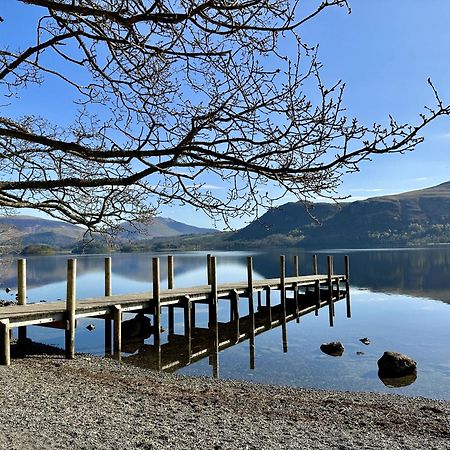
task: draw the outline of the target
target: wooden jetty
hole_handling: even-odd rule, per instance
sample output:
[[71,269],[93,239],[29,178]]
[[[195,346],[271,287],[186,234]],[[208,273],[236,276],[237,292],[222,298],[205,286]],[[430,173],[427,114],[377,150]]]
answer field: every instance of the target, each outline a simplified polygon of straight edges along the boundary
[[[298,258],[294,258],[294,276],[286,276],[286,256],[280,256],[280,278],[258,280],[253,277],[253,257],[247,257],[247,280],[242,282],[217,284],[216,257],[207,255],[207,272],[208,284],[189,288],[174,288],[174,263],[173,256],[167,257],[168,277],[168,289],[162,289],[160,282],[160,258],[152,258],[152,292],[120,295],[111,295],[111,258],[105,258],[105,296],[76,300],[76,259],[69,259],[67,263],[67,293],[65,302],[49,302],[34,304],[26,304],[26,260],[18,259],[18,304],[0,308],[0,364],[10,365],[11,332],[12,328],[18,328],[18,346],[26,340],[26,327],[32,325],[60,328],[65,331],[65,357],[71,359],[75,356],[76,323],[79,318],[91,317],[105,319],[105,352],[109,352],[113,340],[112,353],[120,360],[122,349],[122,321],[124,313],[133,312],[152,315],[154,320],[154,344],[161,355],[161,316],[163,309],[168,312],[169,335],[173,334],[174,322],[174,308],[182,308],[184,312],[185,335],[189,334],[189,330],[195,329],[195,304],[208,304],[208,328],[213,333],[214,355],[223,345],[220,340],[220,326],[217,314],[218,302],[224,300],[229,301],[231,321],[239,321],[239,304],[247,298],[248,316],[245,320],[250,342],[260,330],[254,304],[257,296],[258,312],[261,308],[261,294],[265,293],[265,306],[269,313],[269,318],[272,310],[272,291],[280,291],[280,302],[277,310],[281,311],[281,319],[282,323],[312,311],[318,312],[321,307],[328,306],[330,327],[334,322],[334,303],[341,298],[347,298],[347,316],[350,317],[349,277],[349,258],[345,255],[345,274],[334,274],[332,256],[327,257],[327,274],[318,274],[317,256],[313,256],[313,275],[299,275]],[[293,293],[292,297],[288,299],[287,293]],[[346,287],[341,290],[341,282]],[[307,297],[309,302],[301,301]],[[294,313],[290,311],[294,304]]]

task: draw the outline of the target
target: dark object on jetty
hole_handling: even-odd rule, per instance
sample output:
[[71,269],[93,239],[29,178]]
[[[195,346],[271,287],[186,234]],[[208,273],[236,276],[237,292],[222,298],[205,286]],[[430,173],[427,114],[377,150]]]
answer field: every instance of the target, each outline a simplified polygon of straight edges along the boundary
[[333,342],[322,344],[320,347],[321,351],[326,354],[337,357],[338,356],[342,356],[342,355],[344,351],[344,347],[342,343],[338,341],[339,342]]
[[383,356],[378,360],[379,376],[381,378],[395,378],[402,377],[413,374],[416,370],[416,362],[411,358],[407,356],[397,352],[391,352],[387,351],[389,352],[384,352]]

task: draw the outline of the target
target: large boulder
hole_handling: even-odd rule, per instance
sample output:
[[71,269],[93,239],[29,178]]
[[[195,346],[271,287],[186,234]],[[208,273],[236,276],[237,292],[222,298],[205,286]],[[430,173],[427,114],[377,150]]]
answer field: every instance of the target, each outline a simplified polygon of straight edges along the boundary
[[393,378],[402,377],[415,373],[417,365],[415,361],[411,358],[403,354],[397,352],[393,352],[387,351],[383,355],[378,361],[379,374],[380,378]]
[[344,347],[342,343],[338,341],[339,342],[333,342],[322,344],[320,347],[321,351],[331,356],[340,356],[342,355],[344,351]]
[[122,322],[122,338],[125,340],[139,339],[137,340],[146,339],[150,337],[154,330],[151,323],[150,319],[142,313],[138,313],[134,318],[126,321]]

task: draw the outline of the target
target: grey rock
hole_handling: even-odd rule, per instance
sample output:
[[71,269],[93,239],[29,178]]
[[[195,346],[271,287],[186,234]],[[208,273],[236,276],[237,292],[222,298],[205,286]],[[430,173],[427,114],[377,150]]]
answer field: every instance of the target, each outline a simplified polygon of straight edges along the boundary
[[344,347],[342,343],[338,341],[336,342],[325,343],[320,346],[321,351],[331,356],[340,356],[342,355],[344,351]]
[[417,365],[415,361],[411,358],[403,354],[396,352],[386,351],[383,355],[378,361],[379,374],[380,378],[392,378],[401,377],[415,373]]

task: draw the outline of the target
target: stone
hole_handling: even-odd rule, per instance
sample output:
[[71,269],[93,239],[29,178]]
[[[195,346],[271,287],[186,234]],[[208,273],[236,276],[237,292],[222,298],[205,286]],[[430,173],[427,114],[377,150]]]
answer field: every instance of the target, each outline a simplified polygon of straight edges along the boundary
[[380,380],[382,381],[384,385],[390,388],[394,388],[403,387],[407,386],[415,382],[417,378],[417,374],[415,370],[414,372],[408,375],[399,377],[391,377],[391,378],[379,376]]
[[361,342],[365,345],[369,345],[370,343],[370,339],[366,337],[361,339],[360,338],[360,342]]
[[92,324],[88,324],[86,327],[86,328],[88,331],[92,331],[95,330],[95,325],[91,323]]
[[342,343],[338,341],[337,342],[333,342],[327,343],[321,345],[320,348],[322,352],[331,356],[340,356],[342,355],[344,351],[344,347]]
[[147,339],[153,334],[154,330],[151,324],[151,320],[142,313],[138,313],[134,318],[126,321],[122,322],[122,338],[126,340],[127,339]]
[[386,351],[383,355],[378,361],[379,375],[380,378],[392,378],[403,377],[411,374],[415,372],[417,364],[413,359],[403,354],[396,352]]

